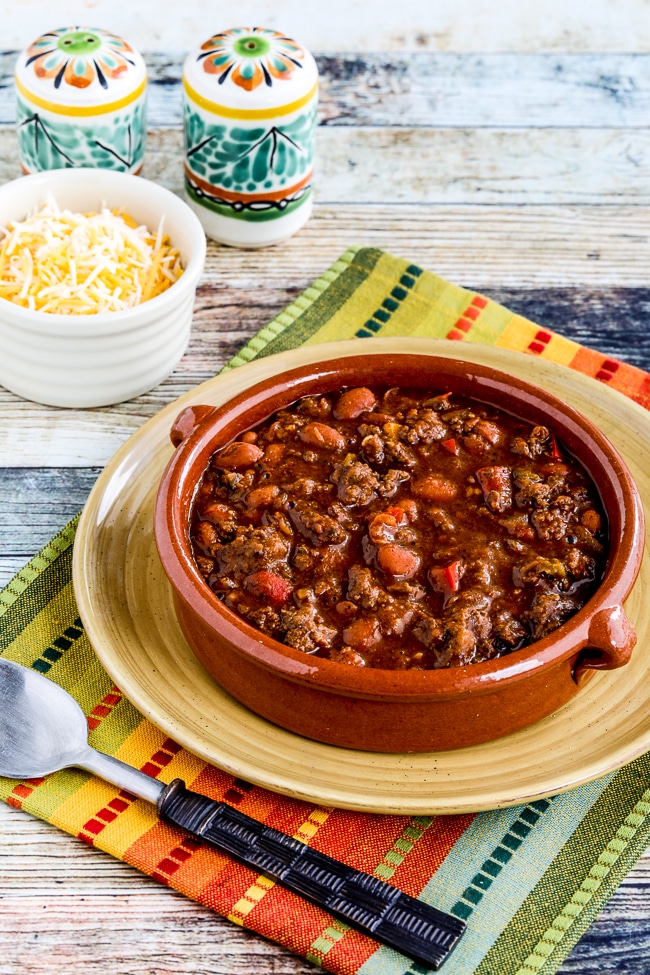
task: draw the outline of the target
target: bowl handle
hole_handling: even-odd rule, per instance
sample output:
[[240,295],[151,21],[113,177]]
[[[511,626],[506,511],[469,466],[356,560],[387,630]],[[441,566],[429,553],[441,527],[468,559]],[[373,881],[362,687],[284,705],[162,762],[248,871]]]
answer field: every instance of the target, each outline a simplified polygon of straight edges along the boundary
[[216,406],[198,405],[186,407],[176,418],[170,430],[170,438],[174,447],[177,447],[192,434],[201,422],[216,411]]
[[616,605],[599,610],[592,618],[589,627],[587,643],[578,656],[572,672],[573,680],[579,684],[587,671],[616,669],[627,664],[637,640],[636,634],[621,605]]

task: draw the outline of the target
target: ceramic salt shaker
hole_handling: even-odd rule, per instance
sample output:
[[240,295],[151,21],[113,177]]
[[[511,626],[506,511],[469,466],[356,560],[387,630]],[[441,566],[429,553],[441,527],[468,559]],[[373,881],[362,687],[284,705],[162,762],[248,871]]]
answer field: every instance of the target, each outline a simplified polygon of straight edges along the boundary
[[141,55],[121,37],[101,29],[73,26],[45,32],[18,56],[15,72],[20,163],[26,173],[59,168],[82,167],[105,168],[137,174],[142,168],[146,129],[146,68]]
[[185,187],[187,199],[199,217],[208,236],[220,242],[237,247],[262,247],[284,241],[307,222],[312,209],[312,182],[319,74],[313,57],[301,44],[270,28],[231,28],[214,35],[188,56],[183,69],[185,161]]

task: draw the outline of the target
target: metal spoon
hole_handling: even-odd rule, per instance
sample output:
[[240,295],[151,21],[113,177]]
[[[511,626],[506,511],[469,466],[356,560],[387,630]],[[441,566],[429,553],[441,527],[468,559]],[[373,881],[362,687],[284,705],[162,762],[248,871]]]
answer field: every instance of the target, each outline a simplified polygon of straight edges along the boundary
[[81,767],[157,806],[161,817],[245,863],[388,945],[422,963],[439,968],[456,945],[466,926],[462,921],[409,896],[380,879],[354,869],[222,803],[188,790],[179,778],[167,785],[87,745],[87,719],[78,704],[63,688],[31,669],[0,658],[0,775],[20,779],[38,778],[68,766]]

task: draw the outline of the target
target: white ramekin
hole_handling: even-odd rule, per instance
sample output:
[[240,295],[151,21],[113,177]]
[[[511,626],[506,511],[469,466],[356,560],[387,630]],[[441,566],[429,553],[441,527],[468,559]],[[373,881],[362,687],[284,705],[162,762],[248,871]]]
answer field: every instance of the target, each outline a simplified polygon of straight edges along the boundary
[[167,291],[131,309],[79,317],[31,311],[0,297],[0,383],[19,396],[47,405],[82,408],[107,405],[134,398],[159,384],[174,368],[184,353],[189,338],[196,288],[203,269],[206,248],[205,235],[198,218],[184,202],[162,186],[141,177],[107,170],[74,168],[48,171],[19,178],[0,187],[0,225],[6,227],[11,219],[21,219],[53,196],[59,206],[78,212],[97,211],[103,204],[111,208],[121,207],[138,222],[155,232],[164,213],[164,229],[181,256],[185,273]]

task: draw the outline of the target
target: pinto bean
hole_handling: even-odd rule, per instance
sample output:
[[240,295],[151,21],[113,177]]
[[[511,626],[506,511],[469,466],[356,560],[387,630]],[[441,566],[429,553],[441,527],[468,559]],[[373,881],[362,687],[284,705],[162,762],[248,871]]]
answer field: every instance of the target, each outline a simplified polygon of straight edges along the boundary
[[401,579],[411,578],[417,571],[420,565],[420,558],[416,553],[397,544],[391,543],[380,546],[377,555],[377,562],[382,569],[389,574]]
[[286,449],[283,444],[273,443],[266,447],[263,457],[263,463],[265,468],[272,468],[277,466],[281,462],[284,457]]
[[273,605],[277,607],[284,605],[288,600],[293,590],[291,584],[285,579],[273,572],[266,570],[261,570],[248,575],[244,580],[244,587],[247,591],[260,598],[265,599]]
[[458,486],[448,479],[442,476],[435,474],[430,474],[419,478],[414,481],[412,487],[412,491],[416,496],[435,503],[440,503],[454,499],[458,493]]
[[302,441],[312,446],[330,450],[343,450],[346,446],[346,441],[343,435],[331,426],[317,422],[312,422],[303,427],[299,435]]
[[197,523],[195,530],[195,538],[198,545],[204,550],[212,554],[215,549],[219,546],[219,537],[214,525],[207,521],[201,521]]
[[235,469],[249,467],[255,463],[263,456],[263,452],[260,448],[253,444],[241,441],[235,441],[216,453],[212,460],[213,466],[222,469]]
[[341,600],[336,605],[336,612],[345,619],[350,619],[356,615],[358,611],[358,607],[352,602],[348,600]]
[[380,638],[380,632],[377,620],[369,617],[361,617],[348,625],[344,630],[342,636],[345,643],[355,647],[369,647],[376,643]]
[[377,402],[376,397],[366,386],[347,390],[339,397],[334,407],[334,416],[338,419],[355,419],[363,413],[373,409]]
[[256,443],[258,439],[258,434],[254,431],[248,431],[241,436],[241,441],[247,443]]
[[263,485],[263,486],[255,488],[248,492],[245,499],[246,505],[250,508],[256,509],[270,507],[280,494],[280,488],[276,485]]
[[204,506],[202,506],[200,510],[203,520],[208,521],[214,524],[219,524],[230,521],[236,521],[236,517],[234,511],[229,506],[215,501],[212,501]]

